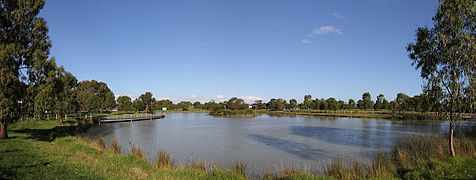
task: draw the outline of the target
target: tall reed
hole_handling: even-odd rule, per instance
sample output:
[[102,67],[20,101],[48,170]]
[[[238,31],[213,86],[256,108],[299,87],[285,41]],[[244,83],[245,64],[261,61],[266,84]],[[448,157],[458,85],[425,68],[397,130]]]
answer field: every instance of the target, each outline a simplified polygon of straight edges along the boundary
[[169,153],[167,152],[158,151],[155,157],[156,157],[155,165],[153,165],[157,168],[164,168],[173,169],[174,167],[174,161],[171,157]]

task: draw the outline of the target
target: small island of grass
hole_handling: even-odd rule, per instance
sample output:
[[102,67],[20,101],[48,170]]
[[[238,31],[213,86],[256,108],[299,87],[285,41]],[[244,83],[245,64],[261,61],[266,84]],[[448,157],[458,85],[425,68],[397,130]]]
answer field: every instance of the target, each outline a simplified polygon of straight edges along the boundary
[[234,117],[232,118],[241,117],[253,117],[257,115],[257,113],[251,109],[249,105],[245,103],[244,99],[240,99],[238,98],[234,97],[229,100],[222,103],[217,104],[213,107],[211,112],[209,114],[213,116],[228,117]]
[[252,117],[257,116],[257,113],[250,109],[238,110],[225,109],[221,109],[216,111],[211,111],[209,114],[213,116],[230,117]]

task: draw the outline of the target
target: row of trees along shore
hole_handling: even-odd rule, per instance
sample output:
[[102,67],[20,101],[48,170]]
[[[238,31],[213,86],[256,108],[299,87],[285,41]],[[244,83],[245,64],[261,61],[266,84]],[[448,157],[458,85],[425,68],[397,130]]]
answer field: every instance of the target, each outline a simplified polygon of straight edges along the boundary
[[[349,99],[348,101],[338,100],[331,98],[326,99],[322,98],[312,99],[312,95],[305,95],[301,104],[295,98],[288,101],[282,98],[273,98],[266,102],[257,99],[254,103],[248,104],[242,99],[234,97],[225,102],[216,102],[212,101],[204,103],[199,102],[183,101],[176,104],[167,99],[163,100],[157,100],[152,97],[152,93],[146,92],[134,100],[127,96],[120,96],[117,100],[117,109],[120,111],[132,111],[136,112],[141,111],[148,112],[160,110],[165,107],[168,110],[174,110],[187,111],[191,109],[196,109],[212,111],[222,109],[239,110],[248,109],[281,111],[286,110],[346,110],[350,109],[369,110],[389,110],[395,113],[408,111],[417,112],[439,112],[443,110],[443,104],[429,96],[425,94],[416,95],[411,97],[403,93],[398,93],[396,98],[389,102],[382,93],[377,96],[374,102],[369,92],[363,93],[362,99],[357,100]],[[476,111],[476,106],[468,106],[463,112],[472,113]]]

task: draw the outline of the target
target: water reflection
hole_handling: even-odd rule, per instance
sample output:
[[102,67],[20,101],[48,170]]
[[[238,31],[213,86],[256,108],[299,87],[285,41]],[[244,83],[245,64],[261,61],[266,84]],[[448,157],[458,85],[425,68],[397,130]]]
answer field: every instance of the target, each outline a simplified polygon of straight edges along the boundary
[[389,148],[393,141],[393,137],[392,133],[387,132],[383,131],[370,130],[366,129],[358,129],[336,128],[331,127],[311,126],[290,126],[291,134],[300,136],[313,138],[330,143],[335,144],[368,148]]
[[250,134],[249,136],[255,140],[277,149],[294,155],[304,159],[311,160],[317,160],[327,156],[324,150],[314,148],[311,146],[307,144],[300,143],[287,140],[280,139],[269,136],[254,134]]

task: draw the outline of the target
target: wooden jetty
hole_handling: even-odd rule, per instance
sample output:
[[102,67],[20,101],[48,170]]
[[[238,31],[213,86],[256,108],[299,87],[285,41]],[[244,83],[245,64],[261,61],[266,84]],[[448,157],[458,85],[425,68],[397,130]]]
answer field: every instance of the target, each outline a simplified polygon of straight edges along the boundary
[[150,120],[163,118],[165,117],[165,113],[155,113],[151,114],[127,114],[110,116],[106,118],[102,118],[96,121],[100,124],[103,123],[124,122],[131,121],[129,122],[135,121]]

